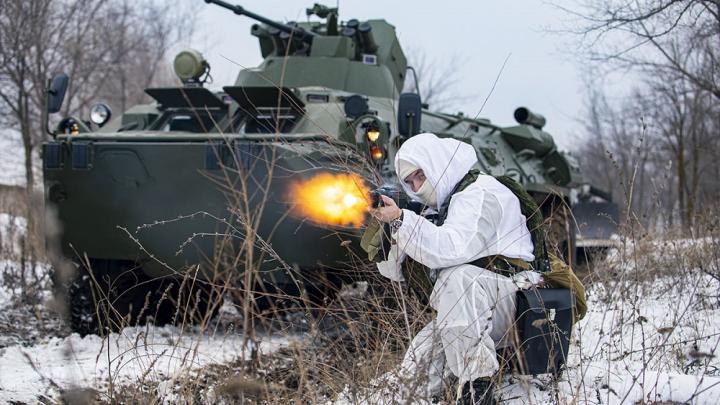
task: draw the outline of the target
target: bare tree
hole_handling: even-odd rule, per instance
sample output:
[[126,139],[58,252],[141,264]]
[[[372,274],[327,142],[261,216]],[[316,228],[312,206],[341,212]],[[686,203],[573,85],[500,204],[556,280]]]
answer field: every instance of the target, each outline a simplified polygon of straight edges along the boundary
[[566,10],[582,19],[580,27],[573,29],[582,36],[582,48],[587,50],[592,60],[612,62],[624,68],[648,70],[652,72],[662,71],[677,78],[686,80],[696,87],[712,94],[716,99],[720,99],[720,5],[717,0],[585,0],[578,5]]
[[[718,163],[712,159],[717,144],[714,140],[717,136],[712,129],[717,127],[718,111],[709,92],[697,88],[687,79],[674,79],[659,74],[651,79],[650,87],[652,91],[654,106],[652,113],[654,121],[664,153],[674,164],[678,209],[682,223],[685,228],[691,228],[699,208],[705,205],[700,193],[701,178],[709,174],[712,167]],[[713,192],[706,187],[705,191]]]
[[[172,1],[128,0],[117,1],[101,0],[7,0],[0,3],[0,112],[8,113],[1,118],[2,124],[19,129],[23,142],[25,157],[25,175],[29,206],[36,183],[36,175],[33,165],[37,147],[45,138],[41,115],[45,101],[45,86],[50,76],[59,72],[69,73],[71,79],[64,108],[64,115],[84,113],[93,101],[102,98],[121,109],[143,97],[143,88],[155,80],[169,48],[181,38],[190,35],[193,21],[191,9],[176,6]],[[28,226],[34,230],[37,222],[32,212],[28,212]]]
[[[672,222],[676,217],[686,230],[692,229],[697,215],[717,199],[718,186],[708,183],[707,177],[717,170],[718,143],[716,134],[720,120],[720,2],[715,0],[585,0],[567,10],[580,18],[580,25],[573,28],[581,37],[581,46],[592,65],[638,72],[641,81],[636,90],[619,106],[604,105],[605,116],[617,124],[626,118],[643,120],[643,137],[651,153],[644,162],[635,160],[639,168],[648,165],[635,180],[642,179],[643,172],[649,172],[652,181],[635,184],[646,210],[662,202],[666,206],[665,217]],[[630,150],[633,141],[638,137],[637,132],[619,131],[608,145],[608,123],[593,126],[587,128],[589,138],[582,150],[597,149],[601,139],[606,143],[601,146],[620,161],[618,171],[629,170],[622,163],[622,156]],[[596,156],[589,159],[585,166],[602,165],[602,158]],[[595,110],[588,108],[590,123]],[[649,213],[661,212],[650,209]]]
[[647,79],[617,106],[611,105],[603,93],[591,85],[586,111],[586,137],[578,152],[583,158],[584,171],[592,182],[605,187],[618,197],[623,197],[628,214],[646,224],[657,223],[671,224],[677,219],[685,230],[693,229],[697,215],[715,206],[720,188],[712,176],[717,175],[717,158],[719,153],[717,132],[720,115],[718,104],[710,92],[698,89],[687,79],[666,76],[661,71]]
[[648,127],[644,94],[637,90],[618,109],[609,103],[605,94],[594,85],[590,85],[584,123],[586,135],[577,152],[582,157],[581,162],[586,180],[611,193],[624,211],[626,217],[634,215],[647,224],[653,220],[647,217],[653,208],[649,205],[653,178],[647,175],[656,164],[653,158],[657,149],[652,139],[653,134]]
[[108,17],[114,20],[114,24],[109,24],[105,37],[108,42],[108,46],[117,56],[118,62],[109,66],[108,73],[111,80],[104,80],[94,98],[106,101],[110,106],[119,111],[124,111],[131,106],[149,100],[143,91],[149,86],[175,84],[176,78],[171,72],[167,52],[174,45],[193,36],[195,7],[178,5],[171,1],[142,1],[143,7],[138,7],[138,1],[125,0],[122,4],[118,4]]
[[408,50],[408,65],[413,67],[417,76],[417,84],[413,73],[409,73],[405,82],[404,91],[413,91],[417,88],[420,93],[423,103],[427,103],[435,110],[446,110],[452,108],[457,108],[472,97],[467,95],[459,94],[459,78],[457,66],[462,65],[457,57],[441,62],[428,58],[423,50],[412,48]]

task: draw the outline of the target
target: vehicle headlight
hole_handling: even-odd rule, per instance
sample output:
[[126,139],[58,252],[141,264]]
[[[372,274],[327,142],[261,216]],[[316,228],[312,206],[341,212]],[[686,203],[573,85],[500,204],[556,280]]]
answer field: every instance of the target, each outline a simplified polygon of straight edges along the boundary
[[178,53],[175,58],[173,64],[174,71],[177,77],[184,83],[195,81],[200,81],[200,78],[209,70],[209,65],[201,53],[193,49],[187,49]]
[[110,120],[112,114],[110,108],[106,104],[102,103],[98,103],[91,107],[90,112],[90,117],[91,121],[101,127]]
[[380,137],[381,133],[378,129],[374,128],[368,128],[367,132],[366,133],[368,140],[372,142],[376,142]]

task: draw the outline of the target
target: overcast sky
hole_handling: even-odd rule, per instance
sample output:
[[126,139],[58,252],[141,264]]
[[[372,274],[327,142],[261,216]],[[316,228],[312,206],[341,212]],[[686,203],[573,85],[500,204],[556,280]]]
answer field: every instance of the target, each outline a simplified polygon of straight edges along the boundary
[[[473,116],[479,112],[506,57],[510,57],[495,89],[480,116],[500,125],[514,125],[513,112],[517,106],[525,106],[544,115],[548,122],[545,129],[554,135],[559,146],[569,149],[582,131],[580,122],[585,94],[583,87],[581,63],[572,56],[572,35],[554,32],[566,25],[570,17],[550,4],[537,0],[474,1],[410,1],[374,0],[352,1],[344,0],[339,3],[341,20],[383,18],[394,25],[404,48],[422,48],[428,58],[440,63],[448,63],[455,58],[464,61],[457,67],[459,83],[458,94],[471,97],[458,109]],[[257,39],[249,34],[252,21],[214,5],[200,4],[196,34],[189,44],[203,53],[211,65],[215,84],[220,86],[232,83],[239,68],[256,66],[261,60]],[[312,6],[312,1],[280,0],[249,0],[238,2],[230,0],[231,4],[239,4],[251,11],[282,21],[306,21],[305,8]],[[335,2],[324,2],[333,7]]]

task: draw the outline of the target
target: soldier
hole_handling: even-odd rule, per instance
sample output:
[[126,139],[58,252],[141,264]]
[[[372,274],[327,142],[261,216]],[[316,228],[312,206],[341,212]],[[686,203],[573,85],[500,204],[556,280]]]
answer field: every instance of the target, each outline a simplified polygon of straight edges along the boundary
[[495,350],[510,344],[510,331],[515,317],[515,296],[519,283],[534,284],[540,282],[540,274],[529,271],[518,272],[511,277],[499,273],[491,263],[495,260],[522,264],[534,261],[533,243],[517,197],[493,177],[469,173],[478,163],[475,151],[471,145],[452,139],[441,139],[429,132],[411,137],[403,144],[395,158],[395,167],[403,188],[408,195],[439,215],[435,222],[406,209],[400,209],[392,199],[382,196],[384,206],[371,210],[372,215],[380,221],[390,224],[392,244],[386,260],[377,264],[381,274],[395,281],[404,281],[401,265],[408,257],[425,266],[433,286],[429,301],[438,316],[416,335],[404,357],[401,369],[409,378],[421,378],[427,383],[425,395],[436,396],[442,389],[445,368],[457,377],[462,386],[460,404],[496,404],[493,377],[500,368]]

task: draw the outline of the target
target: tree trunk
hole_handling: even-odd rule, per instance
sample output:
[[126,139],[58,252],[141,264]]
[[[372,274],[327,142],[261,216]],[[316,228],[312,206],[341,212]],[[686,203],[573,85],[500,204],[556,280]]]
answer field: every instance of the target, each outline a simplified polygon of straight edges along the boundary
[[[700,144],[701,134],[705,129],[703,124],[702,126],[702,117],[698,117],[696,116],[693,121],[693,131],[691,135],[692,158],[690,176],[690,188],[688,192],[688,219],[691,227],[696,226],[695,219],[696,213],[700,207],[699,194],[701,154],[701,146]],[[696,104],[695,109],[700,108]]]
[[677,161],[677,187],[679,211],[682,229],[686,230],[688,226],[686,204],[685,194],[686,186],[686,172],[685,165],[684,146],[682,142],[679,142],[678,147],[678,152],[676,157]]
[[20,130],[23,143],[25,166],[25,177],[26,181],[25,190],[25,196],[26,202],[24,211],[24,215],[26,219],[26,232],[23,244],[24,248],[23,257],[26,253],[30,267],[34,267],[35,260],[38,255],[38,229],[39,223],[35,214],[37,212],[34,197],[35,181],[33,161],[32,157],[34,148],[32,133],[33,129],[31,124],[29,98],[28,94],[22,88],[18,90],[18,104],[20,107]]

